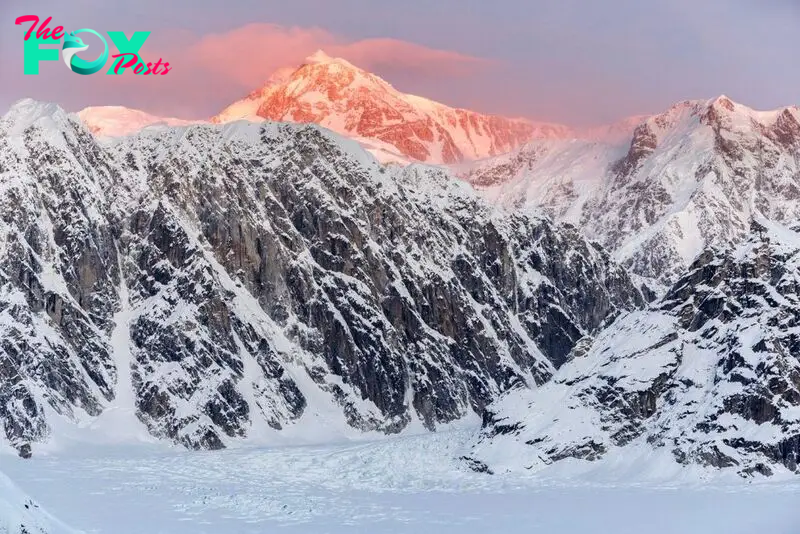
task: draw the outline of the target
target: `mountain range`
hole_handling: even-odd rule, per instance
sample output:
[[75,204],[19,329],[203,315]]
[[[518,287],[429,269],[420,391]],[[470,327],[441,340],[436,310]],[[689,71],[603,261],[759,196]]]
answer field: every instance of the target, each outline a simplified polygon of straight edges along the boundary
[[[578,135],[573,129],[563,125],[489,115],[452,107],[418,96],[402,93],[380,77],[359,68],[343,59],[331,57],[319,50],[298,66],[279,69],[264,85],[209,119],[211,123],[220,124],[238,120],[314,123],[356,140],[383,162],[453,164],[504,154],[520,147],[532,139],[569,138]],[[180,125],[191,121],[153,116],[140,111],[116,107],[98,107],[84,109],[79,114],[92,131],[101,135],[114,136],[132,133],[152,124]],[[580,135],[587,137],[603,137],[626,136],[634,126],[628,120],[612,126],[585,130]]]
[[747,238],[751,217],[762,217],[789,226],[800,222],[800,111],[795,106],[768,112],[758,112],[722,96],[710,101],[684,101],[638,125],[629,140],[615,143],[574,140],[534,141],[514,153],[476,163],[461,175],[494,202],[514,208],[542,210],[559,220],[579,225],[588,237],[600,242],[635,273],[669,286],[707,246],[734,244]]
[[238,443],[325,438],[368,432],[432,431],[454,421],[480,416],[483,424],[462,461],[479,472],[536,471],[551,466],[645,465],[706,474],[724,469],[745,477],[800,473],[800,273],[800,174],[800,111],[794,107],[761,113],[726,98],[682,102],[659,114],[585,130],[471,113],[398,92],[386,82],[340,59],[317,53],[298,67],[279,71],[267,84],[206,122],[164,119],[121,108],[89,108],[74,116],[54,105],[22,100],[0,120],[0,413],[6,442],[24,456],[86,433],[116,439],[160,439],[196,449],[216,449]]
[[644,298],[623,269],[571,227],[562,227],[543,217],[512,214],[491,207],[469,188],[439,169],[424,167],[383,167],[358,146],[316,126],[244,122],[148,130],[100,144],[80,120],[51,105],[22,100],[0,122],[0,166],[2,235],[0,413],[6,440],[25,455],[65,424],[141,433],[196,448],[220,448],[234,440],[339,427],[393,433],[414,425],[430,429],[475,413],[513,385],[546,383],[576,342],[619,311],[643,306]]

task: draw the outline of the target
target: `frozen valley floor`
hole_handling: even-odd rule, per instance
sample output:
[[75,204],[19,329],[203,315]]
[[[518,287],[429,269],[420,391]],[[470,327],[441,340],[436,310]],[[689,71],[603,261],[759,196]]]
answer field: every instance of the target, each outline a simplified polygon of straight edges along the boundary
[[532,476],[478,474],[465,469],[456,461],[471,433],[462,431],[333,445],[228,450],[220,452],[191,452],[142,446],[85,448],[35,457],[27,461],[0,455],[0,468],[53,515],[80,532],[124,534],[345,533],[445,533],[642,534],[713,534],[800,534],[800,482],[661,483],[611,482],[600,477],[571,477],[543,474]]

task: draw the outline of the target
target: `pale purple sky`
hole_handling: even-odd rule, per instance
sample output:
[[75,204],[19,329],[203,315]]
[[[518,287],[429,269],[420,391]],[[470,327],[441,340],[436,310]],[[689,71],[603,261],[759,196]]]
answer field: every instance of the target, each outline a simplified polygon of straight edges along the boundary
[[[190,118],[207,117],[254,88],[276,67],[323,47],[379,74],[401,90],[481,111],[576,124],[599,124],[634,114],[657,112],[682,99],[711,98],[723,93],[742,103],[761,109],[796,104],[800,98],[800,1],[796,0],[365,0],[71,0],[1,0],[0,5],[0,73],[0,111],[22,96],[54,101],[73,111],[89,105],[119,104],[159,114]],[[173,61],[174,73],[158,78],[72,74],[61,64],[43,62],[41,76],[22,75],[22,28],[13,24],[17,16],[31,14],[54,17],[54,22],[70,29],[153,31],[143,52]]]

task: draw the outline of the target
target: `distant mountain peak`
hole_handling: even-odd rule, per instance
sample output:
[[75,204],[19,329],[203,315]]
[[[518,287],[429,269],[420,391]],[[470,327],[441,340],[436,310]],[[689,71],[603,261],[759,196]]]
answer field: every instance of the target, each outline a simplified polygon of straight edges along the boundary
[[324,73],[351,72],[355,76],[361,76],[374,78],[373,82],[389,85],[388,83],[381,79],[354,65],[343,58],[330,56],[322,50],[317,50],[316,52],[305,59],[300,66],[296,67],[292,73],[292,77],[300,77],[307,76],[312,72],[317,74]]
[[711,105],[714,106],[718,106],[725,109],[729,111],[734,111],[737,105],[729,98],[724,94],[714,99]]
[[342,59],[332,57],[320,49],[290,73],[285,69],[264,87],[228,107],[210,120],[216,124],[240,120],[269,120],[283,122],[315,123],[359,141],[381,160],[405,162],[418,161],[437,164],[450,164],[489,157],[511,151],[536,138],[561,138],[573,136],[572,129],[560,125],[540,124],[522,119],[513,119],[454,108],[425,98],[403,93],[381,78]]
[[639,124],[626,144],[611,145],[557,141],[550,143],[534,142],[514,154],[482,161],[463,176],[497,202],[510,207],[541,207],[557,219],[579,225],[591,237],[613,251],[617,259],[629,265],[635,273],[670,285],[708,244],[730,245],[739,241],[747,230],[752,214],[762,214],[770,220],[787,225],[800,219],[799,151],[800,147],[800,113],[792,107],[768,111],[754,110],[723,95],[712,99],[681,102]]

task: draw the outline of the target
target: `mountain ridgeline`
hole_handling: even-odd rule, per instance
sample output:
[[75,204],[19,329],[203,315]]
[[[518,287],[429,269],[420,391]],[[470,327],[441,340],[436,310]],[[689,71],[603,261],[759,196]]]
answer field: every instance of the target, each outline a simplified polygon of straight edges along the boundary
[[509,207],[541,209],[557,220],[574,223],[590,238],[599,241],[634,273],[646,277],[665,289],[683,275],[697,256],[710,246],[733,245],[747,239],[752,217],[762,217],[788,227],[800,221],[800,109],[793,107],[765,112],[750,109],[723,96],[709,101],[690,101],[678,103],[665,112],[643,120],[625,141],[611,142],[568,140],[535,141],[513,153],[477,163],[462,175],[495,202]]
[[508,213],[494,208],[443,171],[426,167],[384,168],[356,144],[314,126],[243,123],[147,129],[135,135],[99,142],[80,121],[55,106],[22,100],[0,122],[0,387],[0,417],[4,439],[26,456],[41,443],[61,438],[55,428],[113,428],[115,418],[152,436],[192,448],[217,449],[236,441],[307,429],[338,428],[395,433],[415,423],[431,429],[482,410],[502,393],[517,386],[535,387],[547,382],[579,341],[621,312],[644,307],[644,297],[625,271],[599,247],[586,241],[574,227],[556,225],[545,217]]

